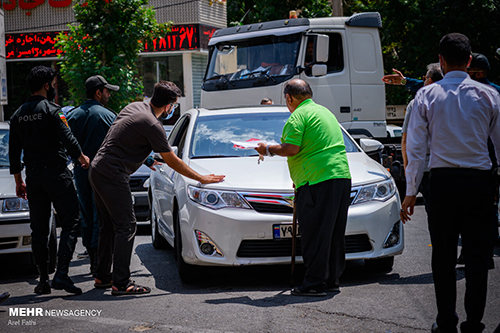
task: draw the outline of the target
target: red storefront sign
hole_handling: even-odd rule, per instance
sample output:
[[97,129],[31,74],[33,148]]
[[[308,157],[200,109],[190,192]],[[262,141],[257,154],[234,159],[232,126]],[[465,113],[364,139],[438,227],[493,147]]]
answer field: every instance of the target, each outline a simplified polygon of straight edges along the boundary
[[[180,25],[172,27],[172,31],[164,37],[159,39],[155,39],[152,44],[146,44],[143,52],[159,52],[203,49],[207,49],[209,40],[217,28],[196,24]],[[55,57],[63,51],[54,48],[58,32],[44,32],[40,33],[6,34],[6,49],[7,59],[45,58],[50,57]]]
[[[26,10],[30,10],[35,8],[45,3],[45,0],[19,0],[19,8]],[[50,6],[55,8],[68,7],[72,5],[72,0],[47,0]],[[3,9],[9,11],[15,9],[17,4],[17,0],[3,0]],[[81,6],[87,6],[86,2]],[[109,2],[109,0],[104,1]]]

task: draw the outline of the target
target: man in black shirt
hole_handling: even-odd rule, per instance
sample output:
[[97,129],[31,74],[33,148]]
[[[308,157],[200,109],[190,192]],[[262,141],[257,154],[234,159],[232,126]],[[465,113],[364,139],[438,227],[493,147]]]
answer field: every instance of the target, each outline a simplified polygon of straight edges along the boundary
[[[68,126],[66,119],[59,106],[51,101],[55,96],[56,70],[43,66],[37,66],[32,69],[28,77],[28,82],[32,96],[11,116],[9,146],[10,172],[15,178],[17,196],[29,200],[32,235],[32,250],[40,276],[40,281],[34,291],[38,294],[51,294],[51,286],[48,281],[48,263],[49,259],[48,244],[52,203],[58,215],[62,228],[59,245],[57,270],[52,282],[52,289],[63,289],[70,293],[81,294],[82,290],[76,287],[68,275],[69,266],[76,245],[79,228],[79,211],[77,195],[72,180],[72,175],[67,166],[68,159],[67,154],[77,157],[83,168],[88,168],[89,160],[82,152],[79,145]],[[21,156],[23,152],[23,163],[26,167],[26,184],[23,182]]]

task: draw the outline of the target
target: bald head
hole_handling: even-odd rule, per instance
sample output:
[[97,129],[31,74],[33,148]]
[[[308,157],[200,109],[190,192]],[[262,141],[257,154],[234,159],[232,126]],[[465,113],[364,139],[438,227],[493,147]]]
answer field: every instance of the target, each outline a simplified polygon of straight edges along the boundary
[[284,89],[284,95],[289,95],[294,98],[296,99],[300,99],[302,101],[306,99],[312,98],[313,93],[311,88],[309,84],[303,80],[299,79],[295,79],[285,84]]
[[295,110],[304,100],[312,98],[313,93],[310,85],[306,82],[300,79],[295,79],[285,84],[284,89],[284,93],[286,104],[290,111],[290,112],[294,112]]

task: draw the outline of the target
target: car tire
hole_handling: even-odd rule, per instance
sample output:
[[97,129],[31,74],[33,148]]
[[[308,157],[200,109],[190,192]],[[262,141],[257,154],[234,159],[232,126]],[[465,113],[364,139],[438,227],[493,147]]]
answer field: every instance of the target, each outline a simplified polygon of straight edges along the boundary
[[154,204],[152,199],[150,199],[150,220],[151,232],[152,244],[155,249],[165,249],[167,246],[167,242],[159,232],[158,228],[159,228],[156,216],[156,212]]
[[188,264],[183,260],[182,255],[182,239],[180,229],[180,224],[179,215],[176,211],[174,214],[175,218],[174,223],[174,240],[175,258],[177,262],[178,270],[180,278],[183,283],[189,284],[197,282],[199,275],[199,268],[192,265]]
[[364,262],[365,268],[369,270],[376,271],[385,272],[389,272],[392,270],[394,262],[394,256],[390,256],[392,257],[388,257],[377,259],[365,259]]

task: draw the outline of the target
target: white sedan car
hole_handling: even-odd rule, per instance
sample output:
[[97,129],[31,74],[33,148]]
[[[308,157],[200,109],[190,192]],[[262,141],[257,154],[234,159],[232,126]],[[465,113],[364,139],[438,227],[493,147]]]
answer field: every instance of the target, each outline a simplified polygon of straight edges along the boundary
[[[293,207],[293,185],[290,179],[286,157],[265,157],[264,161],[258,162],[258,153],[253,149],[242,149],[256,141],[279,142],[283,127],[290,114],[286,107],[263,107],[220,109],[193,109],[186,112],[176,123],[169,136],[169,141],[177,155],[192,168],[201,174],[222,174],[227,176],[222,183],[202,185],[177,173],[165,164],[156,167],[156,171],[151,173],[149,192],[151,211],[152,240],[154,248],[162,248],[167,242],[174,248],[181,279],[186,282],[195,280],[200,266],[223,266],[277,264],[289,264],[291,257],[291,230]],[[351,204],[349,210],[346,234],[346,256],[347,260],[364,259],[366,264],[385,269],[392,268],[394,256],[403,252],[404,245],[403,228],[399,219],[400,199],[393,180],[387,170],[366,155],[344,130],[344,137],[352,178]],[[297,242],[297,262],[302,262],[299,236]]]

